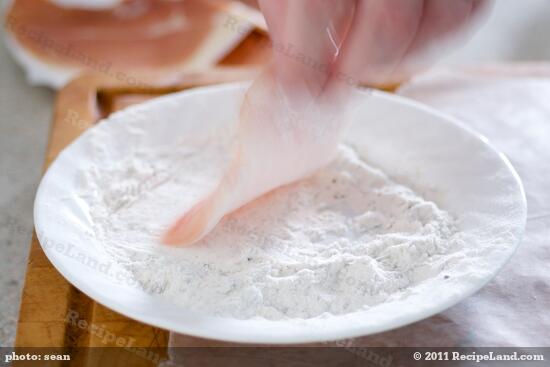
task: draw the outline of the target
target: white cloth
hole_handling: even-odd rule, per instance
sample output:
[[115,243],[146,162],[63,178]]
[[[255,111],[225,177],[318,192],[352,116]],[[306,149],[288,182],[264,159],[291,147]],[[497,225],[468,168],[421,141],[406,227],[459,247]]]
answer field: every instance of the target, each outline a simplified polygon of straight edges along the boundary
[[374,337],[385,345],[464,346],[504,346],[533,347],[550,345],[550,65],[540,64],[492,65],[474,69],[457,69],[435,70],[414,79],[397,92],[402,95],[420,101],[456,117],[485,136],[510,159],[523,181],[528,201],[528,216],[526,232],[519,248],[510,261],[490,283],[478,293],[443,313],[405,328]]

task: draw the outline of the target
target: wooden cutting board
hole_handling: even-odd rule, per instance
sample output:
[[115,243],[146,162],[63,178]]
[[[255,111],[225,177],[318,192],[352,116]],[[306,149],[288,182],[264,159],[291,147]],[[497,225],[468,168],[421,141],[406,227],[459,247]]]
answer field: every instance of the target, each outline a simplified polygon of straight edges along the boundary
[[[70,365],[81,366],[96,366],[102,354],[98,352],[91,353],[83,347],[110,347],[125,344],[137,349],[125,354],[109,355],[109,365],[122,366],[152,366],[157,364],[158,357],[163,358],[168,342],[168,332],[127,318],[110,310],[95,302],[66,281],[48,260],[34,234],[32,240],[20,309],[15,346],[19,348],[32,347],[48,347],[61,348],[72,356]],[[141,74],[120,80],[107,75],[95,74],[84,75],[73,81],[61,90],[57,97],[44,168],[44,172],[61,151],[84,131],[113,112],[133,104],[162,95],[204,85],[251,79],[260,65],[269,58],[269,49],[265,47],[266,35],[259,30],[254,32],[220,63],[219,68],[203,71],[174,73],[169,75]],[[156,358],[142,358],[138,354],[146,351],[138,348],[155,349],[150,353]],[[199,339],[189,338],[192,345],[202,345]]]

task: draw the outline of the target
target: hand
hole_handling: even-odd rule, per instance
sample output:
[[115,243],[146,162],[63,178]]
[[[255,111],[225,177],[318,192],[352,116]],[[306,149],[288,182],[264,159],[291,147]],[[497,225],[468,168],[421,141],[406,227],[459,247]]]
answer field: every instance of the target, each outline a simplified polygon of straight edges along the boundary
[[[275,63],[283,76],[283,82],[294,87],[299,83],[304,83],[314,90],[326,87],[328,79],[342,81],[352,84],[362,83],[370,85],[393,83],[405,77],[416,69],[425,67],[435,55],[426,55],[431,48],[441,47],[445,41],[467,27],[481,10],[489,4],[487,0],[284,0],[260,0],[259,4],[266,19],[274,46]],[[317,65],[328,65],[329,73],[324,73]]]

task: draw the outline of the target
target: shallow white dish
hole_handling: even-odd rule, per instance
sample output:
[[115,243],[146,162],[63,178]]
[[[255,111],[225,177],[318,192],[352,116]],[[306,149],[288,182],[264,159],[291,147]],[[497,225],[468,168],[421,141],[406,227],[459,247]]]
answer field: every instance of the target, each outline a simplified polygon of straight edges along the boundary
[[[44,176],[37,193],[34,211],[36,231],[46,254],[55,267],[75,286],[98,302],[128,317],[163,328],[190,335],[236,342],[287,344],[325,341],[366,335],[399,327],[422,319],[442,311],[472,294],[486,284],[513,254],[524,230],[526,217],[526,200],[520,180],[508,160],[483,137],[469,130],[453,119],[413,101],[381,92],[362,92],[357,97],[361,106],[347,138],[351,143],[361,141],[361,154],[372,164],[381,168],[399,182],[408,185],[458,218],[460,228],[467,234],[474,234],[478,242],[474,244],[471,261],[460,265],[456,277],[443,284],[441,279],[428,280],[421,284],[411,296],[402,300],[383,303],[362,311],[326,318],[269,321],[262,319],[240,320],[216,317],[188,311],[159,297],[152,296],[118,276],[125,273],[101,251],[101,247],[90,234],[90,218],[86,202],[76,194],[80,169],[90,164],[91,156],[90,141],[92,130],[100,129],[104,132],[116,130],[120,121],[107,120],[86,132],[62,152]],[[159,144],[165,139],[188,133],[208,121],[217,126],[237,116],[245,84],[231,84],[194,89],[149,101],[148,116],[141,116],[140,121],[151,124],[152,139]],[[127,153],[123,147],[116,147],[113,154],[122,156]],[[173,111],[160,120],[157,111]],[[402,151],[398,159],[388,151]],[[122,112],[130,114],[137,106]]]

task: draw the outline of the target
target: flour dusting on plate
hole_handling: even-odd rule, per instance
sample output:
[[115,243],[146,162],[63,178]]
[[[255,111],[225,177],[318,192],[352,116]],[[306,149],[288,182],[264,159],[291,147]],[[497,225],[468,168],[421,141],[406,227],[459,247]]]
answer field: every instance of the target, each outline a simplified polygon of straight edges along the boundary
[[[447,279],[446,269],[460,253],[464,240],[452,216],[410,189],[393,181],[380,170],[370,166],[352,146],[342,145],[334,162],[309,178],[274,191],[227,217],[201,242],[187,248],[170,248],[159,244],[159,238],[168,225],[202,196],[212,190],[228,162],[230,139],[221,142],[205,138],[175,146],[152,149],[136,147],[128,159],[95,166],[82,173],[81,194],[89,202],[94,234],[102,243],[102,249],[126,269],[129,275],[145,290],[180,305],[182,309],[241,319],[260,317],[274,320],[347,314],[392,300],[405,298],[412,287],[434,278]],[[101,152],[103,141],[99,135],[93,142]]]

